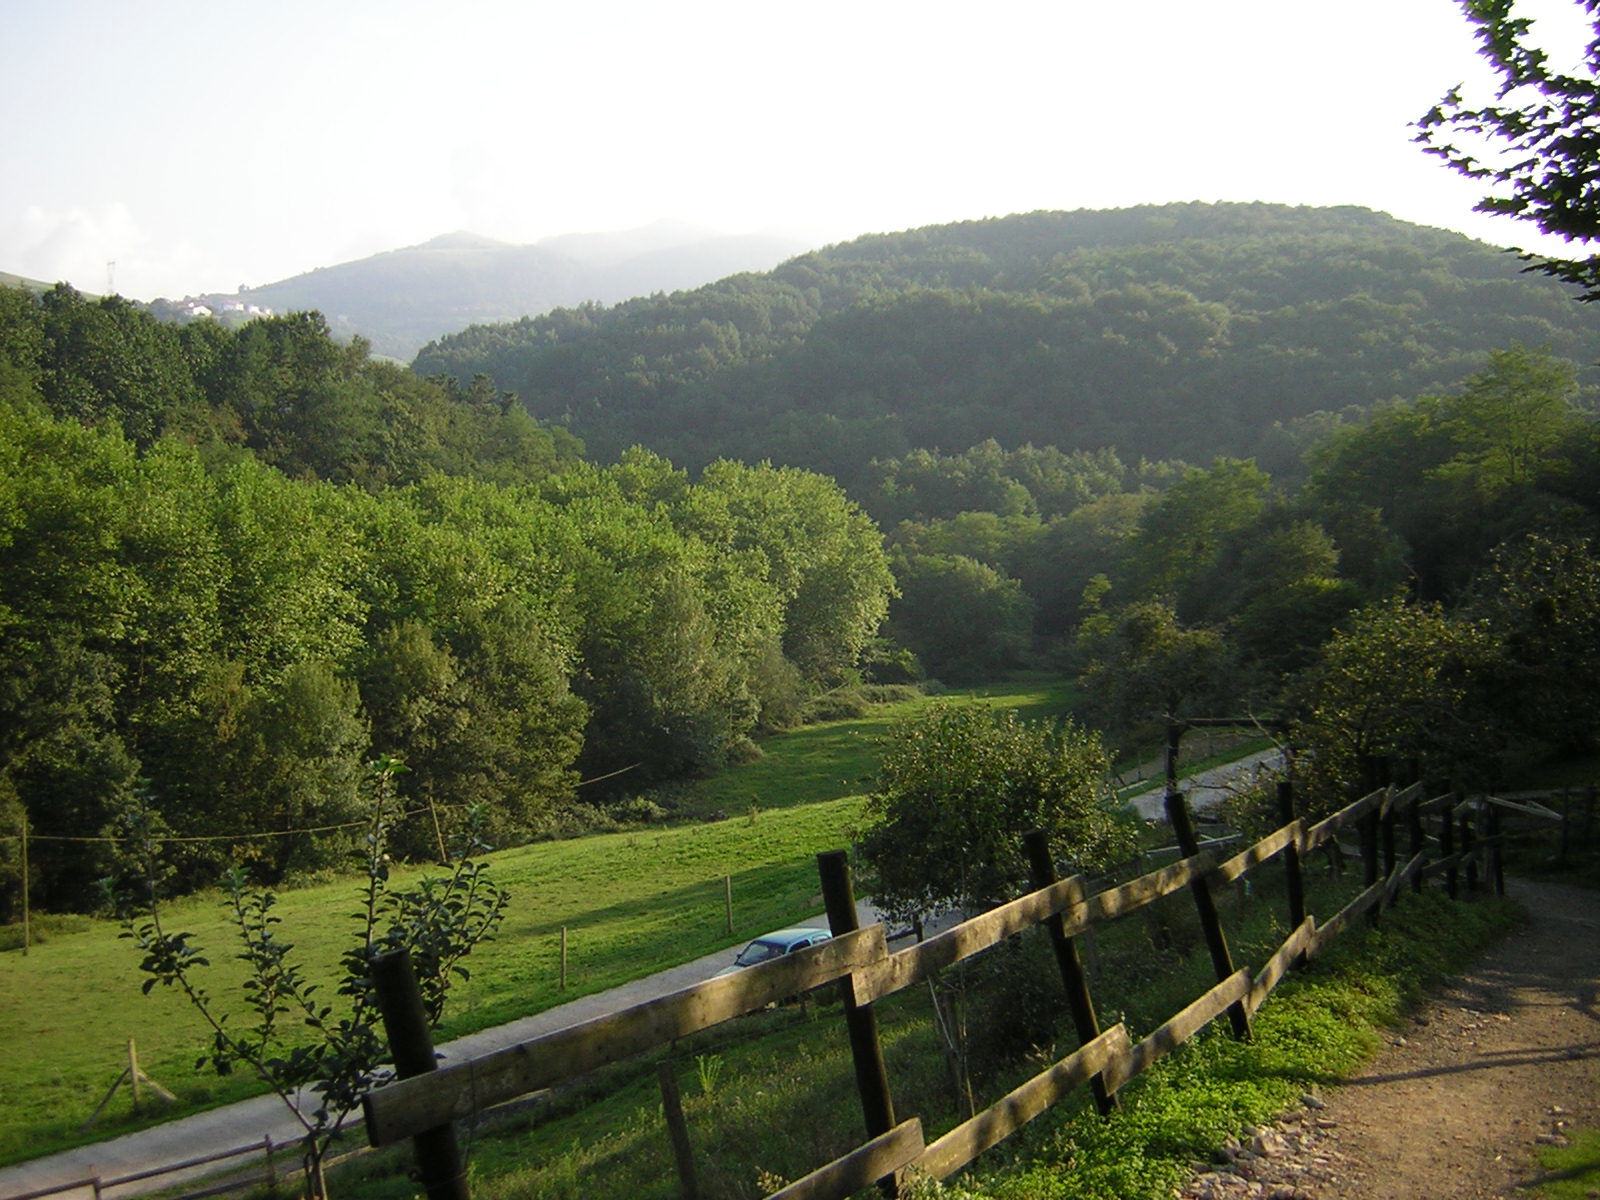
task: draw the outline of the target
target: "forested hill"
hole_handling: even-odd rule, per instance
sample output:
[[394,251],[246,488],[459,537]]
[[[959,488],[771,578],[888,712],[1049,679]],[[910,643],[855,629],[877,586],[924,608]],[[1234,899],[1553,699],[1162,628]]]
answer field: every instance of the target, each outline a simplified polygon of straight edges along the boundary
[[1357,208],[1316,209],[1256,204],[1185,204],[1110,211],[1044,212],[867,237],[800,256],[767,273],[735,276],[692,291],[559,311],[509,324],[474,327],[425,347],[415,370],[467,380],[484,372],[542,419],[565,422],[601,457],[641,442],[691,466],[723,455],[804,465],[857,484],[867,463],[918,448],[964,449],[986,438],[1072,449],[1116,446],[1124,456],[1210,458],[1281,450],[1285,425],[1307,415],[1452,388],[1482,365],[1486,350],[1517,341],[1587,365],[1600,357],[1594,317],[1551,280],[1523,273],[1515,256],[1470,239]]

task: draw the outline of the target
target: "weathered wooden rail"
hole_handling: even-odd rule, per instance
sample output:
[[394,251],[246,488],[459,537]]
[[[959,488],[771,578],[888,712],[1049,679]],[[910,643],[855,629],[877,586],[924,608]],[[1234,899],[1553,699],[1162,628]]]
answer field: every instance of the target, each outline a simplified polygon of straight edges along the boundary
[[[1250,1019],[1291,968],[1316,954],[1358,917],[1371,921],[1430,876],[1442,873],[1453,896],[1465,870],[1467,887],[1476,887],[1479,868],[1503,892],[1501,816],[1510,813],[1544,822],[1563,817],[1526,797],[1423,797],[1420,785],[1382,788],[1310,826],[1294,816],[1292,790],[1280,784],[1281,826],[1245,850],[1219,861],[1213,849],[1199,850],[1181,793],[1168,795],[1168,812],[1186,857],[1125,883],[1088,895],[1083,877],[1057,878],[1042,834],[1029,835],[1031,893],[893,953],[879,924],[856,930],[849,874],[842,851],[819,857],[825,897],[836,937],[828,943],[441,1069],[407,1051],[403,1022],[389,1026],[404,1077],[371,1092],[362,1101],[369,1139],[375,1147],[415,1138],[420,1179],[432,1200],[465,1200],[467,1193],[452,1124],[498,1104],[641,1054],[784,998],[830,984],[838,987],[849,1032],[868,1139],[856,1149],[773,1194],[772,1200],[838,1200],[876,1182],[892,1194],[907,1171],[945,1179],[1080,1087],[1090,1085],[1102,1112],[1112,1111],[1120,1088],[1224,1013],[1236,1037],[1248,1038]],[[1041,924],[1051,936],[1080,1047],[972,1117],[929,1143],[919,1119],[897,1121],[873,1014],[873,1004]],[[1076,947],[1077,936],[1184,889],[1192,893],[1215,969],[1217,983],[1136,1044],[1123,1023],[1101,1030]],[[1283,862],[1291,934],[1255,972],[1233,963],[1211,891],[1277,861]],[[1306,912],[1302,859],[1352,825],[1359,831],[1365,888],[1325,922]],[[1404,856],[1395,845],[1402,821],[1410,836]]]

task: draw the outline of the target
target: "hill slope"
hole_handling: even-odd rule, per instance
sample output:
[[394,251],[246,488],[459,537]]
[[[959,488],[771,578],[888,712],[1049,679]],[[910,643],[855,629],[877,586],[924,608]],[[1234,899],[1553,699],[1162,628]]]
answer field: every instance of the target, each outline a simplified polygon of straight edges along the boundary
[[1044,212],[867,237],[800,256],[763,275],[736,276],[686,293],[566,310],[442,338],[418,355],[416,370],[462,378],[486,371],[543,419],[565,421],[600,456],[643,442],[688,465],[720,455],[772,459],[856,479],[869,460],[924,446],[959,451],[983,439],[1087,449],[1114,444],[1129,458],[1257,453],[1282,432],[1274,423],[1454,386],[1482,364],[1485,351],[1519,340],[1587,365],[1600,357],[1596,323],[1558,284],[1521,272],[1514,256],[1467,238],[1356,208],[1316,209],[1256,204],[1182,204],[1112,211]]
[[686,225],[664,223],[614,234],[570,235],[531,245],[511,245],[465,232],[441,236],[422,244],[324,268],[232,295],[199,299],[250,304],[280,312],[313,309],[323,312],[335,335],[367,337],[376,353],[408,361],[429,340],[480,322],[504,321],[584,302],[612,303],[633,296],[697,286],[737,271],[767,268],[806,248],[800,243],[768,236],[722,236]]

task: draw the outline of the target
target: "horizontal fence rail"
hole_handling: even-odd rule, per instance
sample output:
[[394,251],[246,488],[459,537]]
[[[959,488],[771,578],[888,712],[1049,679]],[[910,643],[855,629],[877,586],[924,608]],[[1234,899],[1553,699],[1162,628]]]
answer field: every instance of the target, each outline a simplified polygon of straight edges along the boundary
[[[266,1169],[259,1173],[229,1180],[225,1183],[179,1193],[170,1193],[171,1184],[161,1189],[177,1200],[200,1200],[205,1197],[262,1186],[275,1187],[286,1174],[277,1167],[275,1155],[297,1150],[297,1143],[274,1142],[270,1136],[248,1144],[195,1156],[160,1166],[112,1176],[92,1175],[9,1196],[5,1200],[40,1200],[73,1192],[90,1191],[97,1200],[106,1192],[129,1185],[241,1158],[260,1156],[266,1159]],[[362,1147],[355,1153],[366,1154],[369,1148]]]
[[[498,1051],[378,1088],[363,1098],[369,1141],[376,1147],[437,1130],[502,1102],[667,1045],[674,1040],[826,984],[840,987],[848,1017],[1041,924],[1069,951],[1075,937],[1183,890],[1193,892],[1217,969],[1215,984],[1137,1043],[1121,1023],[1098,1032],[1086,988],[1077,1003],[1080,1047],[929,1144],[919,1118],[895,1121],[885,1078],[875,1081],[884,1094],[867,1104],[872,1055],[853,1042],[869,1137],[853,1151],[772,1194],[772,1200],[840,1200],[878,1181],[891,1195],[906,1171],[943,1180],[1090,1081],[1105,1113],[1110,1095],[1225,1013],[1235,1015],[1234,1035],[1248,1037],[1248,1019],[1295,966],[1315,956],[1357,919],[1373,920],[1426,878],[1443,872],[1454,896],[1459,869],[1467,868],[1470,888],[1480,867],[1500,887],[1501,813],[1547,823],[1568,818],[1539,802],[1550,793],[1500,797],[1424,796],[1420,786],[1381,788],[1312,825],[1293,817],[1287,783],[1279,794],[1286,822],[1249,847],[1220,862],[1213,846],[1091,896],[1082,876],[1059,879],[916,944],[892,952],[880,924],[838,934],[831,942]],[[1288,874],[1293,931],[1257,970],[1232,965],[1209,889],[1240,880],[1277,859]],[[1325,922],[1304,912],[1300,859],[1354,825],[1360,830],[1365,888]],[[1175,827],[1192,840],[1181,796],[1176,796]],[[1396,827],[1409,827],[1411,846],[1403,856],[1395,847]],[[465,1197],[464,1183],[456,1190],[431,1194],[431,1200]]]

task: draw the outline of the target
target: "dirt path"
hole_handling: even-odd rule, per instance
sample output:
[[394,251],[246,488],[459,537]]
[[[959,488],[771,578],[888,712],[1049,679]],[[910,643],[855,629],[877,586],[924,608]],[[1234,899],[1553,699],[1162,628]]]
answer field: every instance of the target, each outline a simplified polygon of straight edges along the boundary
[[1579,889],[1512,880],[1510,891],[1529,911],[1530,921],[1482,957],[1398,1031],[1390,1033],[1382,1050],[1357,1079],[1320,1097],[1308,1097],[1308,1107],[1228,1148],[1229,1167],[1199,1174],[1181,1194],[1194,1200],[1251,1197],[1282,1200],[1486,1200],[1522,1196],[1539,1174],[1535,1155],[1541,1141],[1559,1140],[1568,1126],[1600,1127],[1600,1013],[1595,1006],[1600,979],[1600,895]]
[[[1185,775],[1179,782],[1192,810],[1201,811],[1214,807],[1229,799],[1238,788],[1252,786],[1262,775],[1272,775],[1282,770],[1283,752],[1274,747],[1252,753],[1230,762]],[[1126,801],[1143,820],[1165,820],[1165,782],[1158,782]]]

